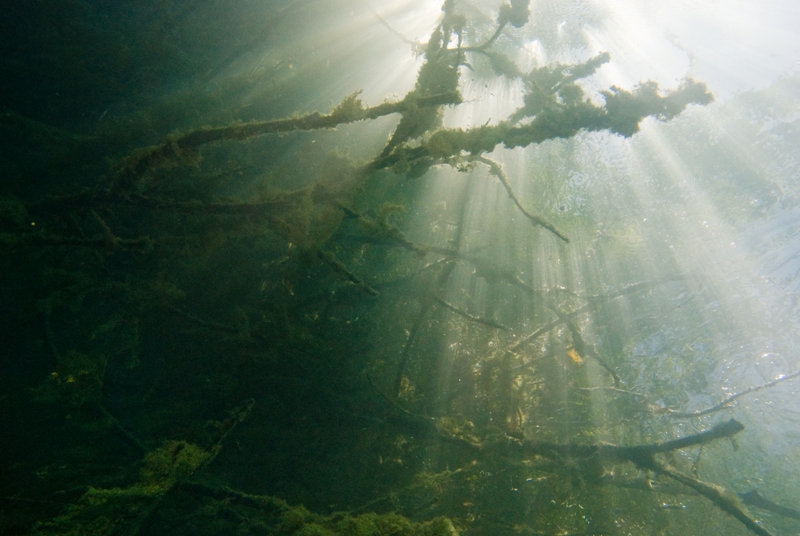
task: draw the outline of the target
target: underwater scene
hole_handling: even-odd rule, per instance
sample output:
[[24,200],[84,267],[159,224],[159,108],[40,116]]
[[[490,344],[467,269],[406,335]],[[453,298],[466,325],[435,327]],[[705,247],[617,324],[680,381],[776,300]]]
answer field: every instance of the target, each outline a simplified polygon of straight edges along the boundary
[[8,0],[0,25],[0,535],[49,536],[379,536],[800,535],[800,4],[791,0],[239,0]]

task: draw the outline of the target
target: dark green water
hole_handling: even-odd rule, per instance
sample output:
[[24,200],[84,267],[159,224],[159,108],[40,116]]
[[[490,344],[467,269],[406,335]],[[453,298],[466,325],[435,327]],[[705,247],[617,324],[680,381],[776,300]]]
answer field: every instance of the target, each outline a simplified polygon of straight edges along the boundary
[[0,474],[0,535],[51,535],[591,535],[799,534],[800,526],[800,410],[797,400],[800,246],[800,72],[800,11],[792,3],[775,0],[758,6],[679,0],[639,2],[357,2],[304,0],[119,2],[13,0],[0,18]]

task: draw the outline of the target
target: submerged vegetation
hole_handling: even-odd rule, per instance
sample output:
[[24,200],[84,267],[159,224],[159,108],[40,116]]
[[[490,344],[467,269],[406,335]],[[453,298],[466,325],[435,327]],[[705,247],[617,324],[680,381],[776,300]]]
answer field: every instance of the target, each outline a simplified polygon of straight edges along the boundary
[[[503,35],[529,23],[529,1],[500,4],[491,21],[472,20],[469,5],[447,0],[427,43],[408,42],[422,57],[415,85],[407,94],[370,107],[356,90],[328,112],[299,113],[268,121],[233,117],[223,126],[184,126],[151,145],[135,149],[113,128],[94,137],[56,136],[38,124],[11,113],[0,117],[4,130],[49,135],[54,146],[89,159],[87,145],[103,147],[117,159],[95,183],[0,198],[0,243],[3,272],[24,291],[7,299],[19,308],[14,325],[35,334],[15,351],[36,355],[23,389],[3,396],[4,412],[18,411],[30,425],[32,438],[15,438],[14,448],[37,447],[4,471],[0,532],[37,535],[252,534],[300,535],[607,534],[700,534],[713,525],[727,533],[770,534],[745,505],[784,514],[793,510],[766,500],[754,490],[726,490],[701,474],[704,460],[728,456],[743,425],[730,418],[675,435],[669,420],[715,416],[745,395],[797,377],[794,373],[695,410],[681,410],[684,400],[666,383],[647,393],[636,386],[624,351],[633,336],[614,320],[625,307],[646,310],[644,294],[690,292],[703,285],[692,275],[669,273],[617,287],[561,284],[493,260],[469,237],[468,209],[480,180],[499,182],[505,204],[495,216],[516,223],[528,241],[546,245],[554,267],[585,231],[575,219],[541,211],[545,204],[515,190],[513,176],[495,155],[596,130],[631,138],[648,116],[664,122],[713,99],[703,83],[688,78],[670,92],[649,81],[631,90],[614,87],[590,94],[582,84],[612,58],[606,52],[578,63],[543,65],[524,72],[503,46]],[[520,85],[523,104],[506,117],[468,128],[447,126],[444,112],[464,106],[463,77],[467,72]],[[405,223],[426,175],[451,168],[462,183],[451,198],[427,200],[441,212],[444,231],[426,234]],[[369,129],[374,121],[392,116],[397,120],[382,147],[368,158],[352,156],[342,129]],[[697,358],[675,382],[700,377],[709,363]],[[463,281],[493,296],[483,307]],[[316,133],[328,135],[325,156],[315,151]],[[595,416],[591,404],[601,399],[610,417]],[[688,341],[681,359],[691,360],[697,341]],[[536,168],[525,180],[537,185]]]

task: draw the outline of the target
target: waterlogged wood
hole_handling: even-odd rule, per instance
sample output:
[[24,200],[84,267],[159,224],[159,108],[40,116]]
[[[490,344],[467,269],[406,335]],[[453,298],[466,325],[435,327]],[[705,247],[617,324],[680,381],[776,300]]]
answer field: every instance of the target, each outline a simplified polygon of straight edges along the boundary
[[739,497],[743,503],[787,517],[794,519],[800,520],[800,510],[786,507],[779,505],[761,496],[756,489],[751,491],[739,494]]
[[723,423],[718,424],[709,430],[674,440],[638,446],[624,446],[597,444],[581,444],[540,442],[531,440],[524,440],[518,445],[518,450],[526,456],[543,456],[557,459],[561,457],[589,458],[596,457],[606,463],[618,463],[631,462],[643,469],[654,469],[657,463],[653,457],[657,454],[665,453],[693,446],[702,445],[721,438],[732,437],[742,431],[744,427],[740,422],[731,419]]
[[141,149],[124,160],[121,167],[111,178],[111,189],[122,195],[131,188],[135,183],[149,168],[174,159],[179,159],[205,145],[225,140],[242,140],[263,135],[308,130],[330,129],[342,124],[372,119],[408,110],[460,103],[462,99],[457,91],[424,97],[409,98],[393,103],[385,103],[365,109],[356,93],[347,98],[329,114],[321,114],[317,112],[303,116],[276,120],[242,123],[221,127],[205,127],[172,137],[163,144]]

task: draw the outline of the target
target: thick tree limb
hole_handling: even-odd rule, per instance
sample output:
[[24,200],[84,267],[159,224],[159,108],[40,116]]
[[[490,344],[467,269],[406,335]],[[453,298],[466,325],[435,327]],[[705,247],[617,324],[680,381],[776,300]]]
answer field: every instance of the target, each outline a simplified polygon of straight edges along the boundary
[[794,519],[800,520],[800,511],[779,505],[763,497],[755,489],[748,492],[740,493],[739,497],[743,503],[787,517]]
[[395,103],[385,103],[365,109],[356,93],[347,98],[329,114],[324,115],[317,112],[299,117],[268,121],[257,121],[232,125],[224,127],[205,127],[183,134],[174,136],[164,144],[141,149],[124,160],[120,169],[111,176],[110,183],[111,189],[119,194],[127,193],[139,178],[150,168],[162,162],[178,158],[205,145],[224,140],[242,140],[267,134],[306,130],[330,129],[338,125],[376,118],[387,115],[428,107],[461,103],[461,98],[457,90],[424,97],[414,96]]
[[734,517],[752,532],[760,536],[771,536],[771,533],[765,529],[753,519],[748,514],[735,496],[718,486],[706,483],[683,474],[668,466],[662,465],[656,463],[652,468],[655,472],[669,477],[694,490],[708,499],[719,508]]

